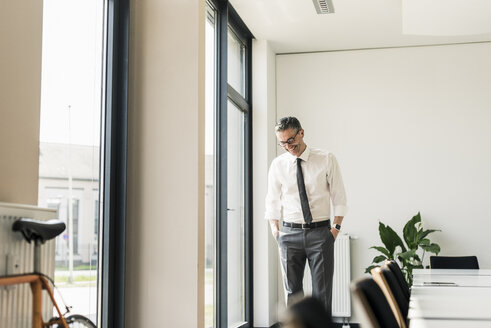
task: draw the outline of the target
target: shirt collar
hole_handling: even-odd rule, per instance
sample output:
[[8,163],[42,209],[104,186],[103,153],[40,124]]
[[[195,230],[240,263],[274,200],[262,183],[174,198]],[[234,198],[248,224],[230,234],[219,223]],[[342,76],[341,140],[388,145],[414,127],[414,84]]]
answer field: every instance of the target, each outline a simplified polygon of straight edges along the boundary
[[[310,149],[307,145],[306,148],[299,158],[303,160],[304,161],[308,161],[308,160],[310,156]],[[297,159],[297,157],[292,155],[289,153],[288,153],[291,157],[293,162],[295,163]]]

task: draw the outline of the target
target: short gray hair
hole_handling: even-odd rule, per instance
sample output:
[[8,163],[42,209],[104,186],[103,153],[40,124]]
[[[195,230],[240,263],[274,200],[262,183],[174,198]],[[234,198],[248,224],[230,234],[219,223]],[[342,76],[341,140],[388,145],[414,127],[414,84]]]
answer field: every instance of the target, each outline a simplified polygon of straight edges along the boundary
[[287,116],[289,117],[284,117],[282,118],[276,123],[275,128],[275,132],[279,132],[287,130],[291,128],[296,130],[297,131],[301,130],[303,128],[302,127],[298,119],[295,117]]

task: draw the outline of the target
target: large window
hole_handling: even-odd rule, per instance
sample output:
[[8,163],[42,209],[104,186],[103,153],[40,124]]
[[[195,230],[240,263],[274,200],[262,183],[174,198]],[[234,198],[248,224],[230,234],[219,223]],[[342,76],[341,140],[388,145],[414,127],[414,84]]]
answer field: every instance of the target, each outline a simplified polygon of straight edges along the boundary
[[55,281],[61,292],[56,294],[59,304],[63,300],[72,307],[72,313],[84,314],[97,323],[98,249],[98,235],[93,226],[99,225],[97,213],[101,210],[95,207],[99,195],[92,190],[100,190],[100,162],[102,101],[104,55],[104,0],[76,1],[54,0],[43,0],[43,42],[39,185],[39,206],[58,208],[58,218],[66,223],[68,229],[56,239],[56,260]]
[[128,22],[129,0],[43,0],[43,31],[39,185],[38,202],[40,206],[56,209],[59,219],[66,223],[67,228],[56,240],[56,259],[55,280],[60,292],[55,294],[59,305],[70,305],[72,314],[81,314],[89,317],[100,327],[124,327],[124,256],[126,149],[127,86]]
[[252,232],[251,155],[251,107],[250,82],[251,34],[227,1],[210,1],[207,10],[206,45],[206,164],[206,254],[205,293],[205,327],[252,327]]
[[217,12],[212,6],[206,5],[206,65],[205,74],[206,78],[205,89],[206,94],[205,101],[205,198],[205,328],[215,327],[215,240],[216,236],[215,232],[216,226],[216,190],[215,186],[216,176],[215,145],[216,139],[215,135],[216,121],[216,60]]
[[244,169],[244,154],[245,150],[244,143],[244,115],[233,102],[228,101],[228,119],[227,166],[228,170],[227,175],[228,180],[227,183],[227,248],[228,308],[228,326],[231,327],[239,326],[246,321],[245,314],[245,270],[246,266],[245,259],[245,205],[244,178],[245,174]]

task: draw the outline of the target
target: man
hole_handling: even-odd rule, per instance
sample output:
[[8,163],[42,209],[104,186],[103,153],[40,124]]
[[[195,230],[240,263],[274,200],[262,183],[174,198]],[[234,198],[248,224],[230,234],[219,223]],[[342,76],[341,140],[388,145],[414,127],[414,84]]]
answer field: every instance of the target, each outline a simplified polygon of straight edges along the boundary
[[[304,132],[299,121],[294,117],[284,117],[278,121],[275,127],[277,139],[286,152],[274,159],[269,170],[265,217],[270,223],[272,233],[279,245],[284,287],[287,299],[287,305],[291,305],[295,297],[303,295],[303,277],[306,260],[308,259],[312,277],[312,295],[321,301],[330,316],[331,312],[334,242],[340,230],[343,218],[347,212],[345,190],[338,164],[333,154],[309,147],[304,142]],[[332,225],[330,220],[331,210],[331,200],[333,205],[334,221]],[[283,210],[283,225],[280,232],[279,225],[279,220]]]

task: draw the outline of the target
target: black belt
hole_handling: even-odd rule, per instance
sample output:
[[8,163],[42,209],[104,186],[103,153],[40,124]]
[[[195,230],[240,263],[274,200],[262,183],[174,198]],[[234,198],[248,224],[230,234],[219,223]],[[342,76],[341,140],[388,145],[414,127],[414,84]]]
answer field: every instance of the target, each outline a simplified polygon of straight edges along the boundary
[[330,226],[330,220],[323,220],[325,221],[313,222],[309,224],[302,224],[286,222],[283,222],[283,226],[292,228],[311,229],[324,226]]

